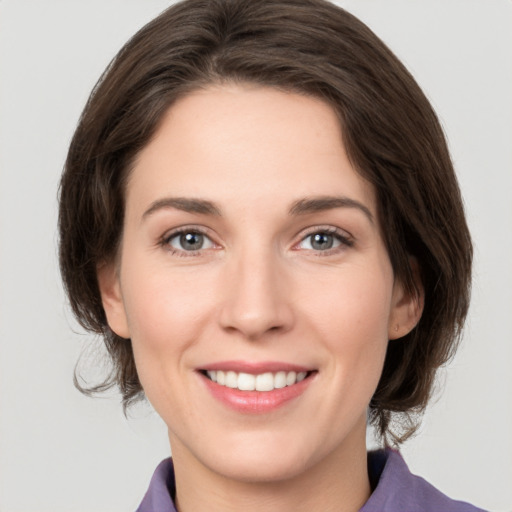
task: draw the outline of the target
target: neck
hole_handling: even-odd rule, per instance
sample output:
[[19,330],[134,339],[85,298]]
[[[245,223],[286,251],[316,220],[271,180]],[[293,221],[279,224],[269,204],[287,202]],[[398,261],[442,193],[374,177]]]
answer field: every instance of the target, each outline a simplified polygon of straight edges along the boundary
[[179,512],[191,512],[199,510],[207,510],[211,512],[224,512],[239,511],[252,512],[264,510],[270,512],[300,512],[314,510],[325,512],[357,512],[369,498],[371,491],[368,474],[365,435],[359,435],[359,439],[347,439],[346,445],[337,449],[319,462],[292,477],[276,481],[251,482],[241,481],[226,477],[205,466],[173,438],[172,447],[177,487],[176,505]]

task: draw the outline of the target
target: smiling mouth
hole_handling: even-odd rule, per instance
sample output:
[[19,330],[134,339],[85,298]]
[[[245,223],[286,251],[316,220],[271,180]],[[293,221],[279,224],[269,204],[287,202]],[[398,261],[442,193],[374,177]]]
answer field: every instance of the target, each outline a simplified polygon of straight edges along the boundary
[[217,383],[218,385],[242,391],[256,391],[267,392],[292,386],[308,378],[315,372],[311,371],[303,371],[301,372],[289,371],[267,372],[259,374],[251,374],[242,372],[215,370],[202,370],[201,373],[213,382]]

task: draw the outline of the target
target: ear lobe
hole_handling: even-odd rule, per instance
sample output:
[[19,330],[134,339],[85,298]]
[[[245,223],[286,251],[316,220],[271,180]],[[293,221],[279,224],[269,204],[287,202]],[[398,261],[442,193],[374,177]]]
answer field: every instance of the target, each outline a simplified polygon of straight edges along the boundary
[[103,306],[107,319],[108,324],[110,328],[114,333],[123,338],[129,339],[130,336],[125,308],[120,285],[118,270],[114,264],[109,264],[103,263],[97,267],[97,278]]
[[411,256],[410,261],[415,287],[416,288],[410,291],[405,290],[404,286],[400,281],[395,281],[393,292],[393,300],[388,327],[388,338],[391,340],[400,338],[408,334],[418,323],[422,315],[424,304],[424,288],[422,283],[418,264],[416,259]]

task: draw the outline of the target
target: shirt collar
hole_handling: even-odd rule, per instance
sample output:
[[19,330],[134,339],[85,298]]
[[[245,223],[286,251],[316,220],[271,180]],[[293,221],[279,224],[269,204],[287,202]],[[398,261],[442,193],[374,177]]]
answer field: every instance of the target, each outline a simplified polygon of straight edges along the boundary
[[[420,477],[411,474],[405,462],[397,451],[390,449],[368,452],[368,471],[373,491],[369,499],[359,512],[394,512],[406,510],[410,512],[423,512],[443,510],[445,512],[485,512],[468,504],[450,499]],[[161,462],[157,468],[151,480],[149,488],[136,512],[177,512],[173,502],[175,491],[174,468],[170,458]]]
[[173,502],[176,493],[175,486],[174,469],[172,459],[169,458],[162,461],[156,469],[153,475],[148,489],[143,499],[136,512],[177,512]]

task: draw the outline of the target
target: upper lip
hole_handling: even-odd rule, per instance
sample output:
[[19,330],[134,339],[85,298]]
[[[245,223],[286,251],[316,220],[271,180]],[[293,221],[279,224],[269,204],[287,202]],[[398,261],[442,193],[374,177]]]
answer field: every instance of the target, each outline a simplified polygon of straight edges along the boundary
[[221,361],[208,364],[197,369],[208,371],[233,371],[237,373],[244,373],[256,375],[269,372],[274,373],[281,371],[291,372],[289,371],[302,372],[309,372],[314,370],[314,368],[286,362],[272,361],[253,362],[237,360],[232,360],[228,361]]

